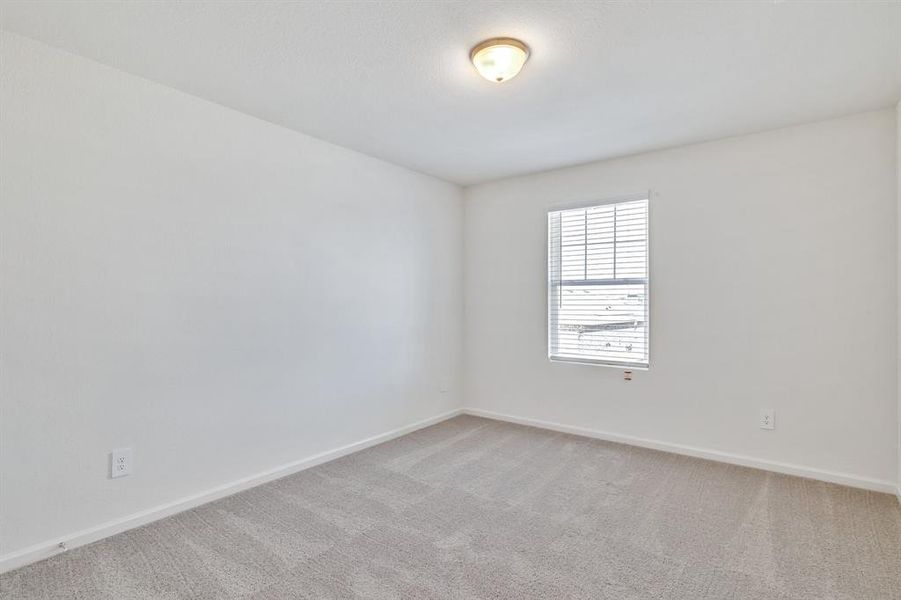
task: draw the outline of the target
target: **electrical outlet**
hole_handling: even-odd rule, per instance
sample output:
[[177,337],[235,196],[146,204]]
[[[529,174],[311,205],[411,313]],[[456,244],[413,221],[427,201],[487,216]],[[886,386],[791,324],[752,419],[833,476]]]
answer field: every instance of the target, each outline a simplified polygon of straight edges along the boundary
[[439,385],[439,392],[443,394],[447,393],[450,388],[450,383],[449,378],[445,377],[440,380]]
[[760,414],[759,423],[759,427],[763,429],[772,430],[775,428],[774,411],[773,409],[761,409]]
[[133,454],[131,448],[122,448],[118,449],[114,449],[111,454],[111,478],[117,478],[127,476],[132,473],[133,463]]

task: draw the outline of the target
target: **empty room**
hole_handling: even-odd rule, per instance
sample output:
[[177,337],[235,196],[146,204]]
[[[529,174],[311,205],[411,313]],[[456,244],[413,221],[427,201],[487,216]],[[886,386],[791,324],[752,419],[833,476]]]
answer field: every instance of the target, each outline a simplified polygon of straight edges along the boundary
[[801,1],[147,0],[0,0],[0,599],[5,600],[536,600],[901,600],[901,306],[901,1]]

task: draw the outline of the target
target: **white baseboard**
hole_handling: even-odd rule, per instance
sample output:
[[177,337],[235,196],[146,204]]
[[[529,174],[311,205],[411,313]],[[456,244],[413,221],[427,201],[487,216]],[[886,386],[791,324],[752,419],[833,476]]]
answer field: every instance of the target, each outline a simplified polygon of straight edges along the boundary
[[873,491],[896,494],[901,502],[901,490],[895,482],[874,479],[793,464],[767,460],[741,455],[613,433],[557,423],[509,415],[473,408],[463,408],[461,412],[465,414],[571,434],[683,455],[812,479]]
[[463,411],[456,409],[391,431],[289,463],[186,497],[83,530],[40,543],[0,556],[0,573],[48,558],[63,551],[59,543],[65,543],[66,549],[72,549],[169,516],[189,509],[292,474],[390,440],[459,415]]

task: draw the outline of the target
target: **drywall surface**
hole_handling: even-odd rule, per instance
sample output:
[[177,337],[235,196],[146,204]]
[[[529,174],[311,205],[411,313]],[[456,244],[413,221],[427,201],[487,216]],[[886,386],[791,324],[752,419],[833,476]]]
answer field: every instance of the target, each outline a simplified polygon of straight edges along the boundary
[[[434,416],[459,406],[462,302],[462,194],[457,187],[267,123],[12,34],[2,34],[2,171],[2,290],[0,351],[3,359],[0,413],[0,554],[7,554]],[[121,446],[134,448],[134,475],[109,480],[108,452]]]
[[[2,0],[0,27],[65,48],[90,58],[325,139],[455,181],[469,183],[803,122],[891,105],[901,93],[901,2],[837,2],[731,1],[715,2],[493,1],[179,1],[111,2]],[[524,40],[533,50],[522,75],[500,87],[484,80],[473,69],[467,52],[481,40],[504,34]]]
[[[465,274],[464,396],[468,406],[486,411],[847,474],[888,490],[897,477],[897,284],[894,110],[883,110],[817,123],[479,185],[466,190],[464,238]],[[615,197],[650,189],[651,366],[628,383],[616,368],[549,362],[546,355],[546,210],[555,204]],[[757,427],[760,408],[775,409],[775,431]]]
[[[901,501],[901,240],[896,240],[898,247],[899,289],[898,303],[899,313],[899,337],[898,341],[899,357],[898,373],[899,377],[898,402],[898,445],[897,468],[897,493],[899,501]],[[901,100],[896,107],[896,174],[897,178],[896,185],[898,218],[897,227],[899,237],[901,237]]]

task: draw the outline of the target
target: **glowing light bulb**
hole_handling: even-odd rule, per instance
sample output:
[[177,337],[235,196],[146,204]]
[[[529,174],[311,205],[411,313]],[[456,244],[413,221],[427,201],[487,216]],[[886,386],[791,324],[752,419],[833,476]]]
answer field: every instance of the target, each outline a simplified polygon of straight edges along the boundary
[[487,80],[498,83],[511,79],[518,74],[529,57],[529,48],[521,41],[510,38],[496,38],[482,42],[473,48],[470,55],[471,61],[479,73]]

